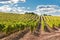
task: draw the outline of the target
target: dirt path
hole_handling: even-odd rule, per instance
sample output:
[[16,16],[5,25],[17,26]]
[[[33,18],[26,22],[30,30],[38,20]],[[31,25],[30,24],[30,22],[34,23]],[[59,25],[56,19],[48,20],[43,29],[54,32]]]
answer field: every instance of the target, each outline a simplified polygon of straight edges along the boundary
[[24,36],[25,34],[29,32],[29,29],[23,31],[22,32],[20,31],[14,33],[8,36],[1,39],[0,40],[18,40]]
[[37,40],[38,37],[34,35],[29,32],[30,33],[28,33],[22,38],[18,40]]
[[[57,37],[57,39],[60,39],[60,33],[56,32],[58,33],[47,33],[41,34],[38,36],[36,36],[32,34],[29,33],[31,32],[28,33],[22,38],[18,40],[52,40],[52,39],[55,40],[56,38],[54,37]],[[53,39],[53,38],[54,38],[55,39]]]
[[[53,33],[49,34],[44,35],[46,34],[43,35],[40,35],[41,40],[52,40],[52,39],[52,38],[56,37],[58,38],[59,40],[60,37],[59,38],[58,37],[60,34],[60,33]],[[55,40],[57,39],[53,39],[53,40]]]

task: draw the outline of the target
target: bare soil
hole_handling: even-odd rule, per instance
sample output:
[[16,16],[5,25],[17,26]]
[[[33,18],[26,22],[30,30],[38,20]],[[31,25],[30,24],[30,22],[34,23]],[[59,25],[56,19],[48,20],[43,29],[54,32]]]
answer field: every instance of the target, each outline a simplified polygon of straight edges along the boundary
[[[17,38],[16,35],[11,36],[13,35],[9,35],[12,37],[8,37],[10,36],[0,39],[1,40],[60,40],[60,32],[51,33],[47,33],[47,32],[43,34],[38,35],[40,36],[36,36],[33,34],[30,33],[32,32],[29,32],[24,35],[24,36],[20,38],[19,35]],[[17,33],[16,32],[16,34],[17,34]],[[22,35],[23,35],[23,34],[22,33]],[[19,37],[19,38],[18,39],[18,37]]]

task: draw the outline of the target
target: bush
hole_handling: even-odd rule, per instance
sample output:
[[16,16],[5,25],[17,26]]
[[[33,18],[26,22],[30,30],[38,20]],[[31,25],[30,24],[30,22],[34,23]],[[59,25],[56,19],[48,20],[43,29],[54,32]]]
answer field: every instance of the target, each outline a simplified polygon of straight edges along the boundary
[[9,26],[7,26],[2,30],[7,34],[13,31],[12,25],[7,25]]
[[0,31],[2,31],[5,26],[3,25],[5,24],[0,24]]

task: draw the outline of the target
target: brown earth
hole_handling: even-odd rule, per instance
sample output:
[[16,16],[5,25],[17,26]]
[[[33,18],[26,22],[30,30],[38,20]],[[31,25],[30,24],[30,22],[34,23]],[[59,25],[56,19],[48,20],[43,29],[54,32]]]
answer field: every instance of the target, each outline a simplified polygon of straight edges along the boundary
[[[19,32],[17,33],[15,33],[11,35],[1,39],[0,40],[60,40],[60,32],[54,32],[56,33],[51,32],[51,33],[46,32],[42,34],[39,34],[38,36],[34,34],[31,34],[31,32],[26,33],[23,37],[19,37]],[[23,35],[23,34],[22,33],[22,35]]]

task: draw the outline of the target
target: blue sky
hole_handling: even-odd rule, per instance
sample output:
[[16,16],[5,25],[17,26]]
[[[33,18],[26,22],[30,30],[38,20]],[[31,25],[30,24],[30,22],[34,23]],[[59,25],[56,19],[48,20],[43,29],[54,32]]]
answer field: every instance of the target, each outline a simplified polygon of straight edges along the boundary
[[58,0],[26,0],[26,2],[24,3],[18,3],[19,7],[20,6],[30,7],[32,11],[34,9],[39,5],[59,5],[60,7],[60,1]]
[[[41,11],[41,13],[47,13],[48,14],[58,15],[60,13],[60,0],[0,0],[0,10],[2,10],[2,12],[6,12],[6,11],[9,12],[10,11],[10,12],[23,12],[23,11],[29,11],[32,12],[32,11],[36,13],[40,14],[40,12],[39,11]],[[38,9],[42,8],[41,10]],[[49,6],[49,8],[46,7]],[[51,12],[51,13],[48,13],[48,12]],[[38,11],[36,12],[36,10]],[[46,10],[47,12],[45,12]],[[37,7],[40,7],[40,8]],[[52,8],[52,11],[51,11]],[[42,5],[43,5],[43,6]],[[6,10],[5,10],[6,9]],[[53,11],[53,12],[52,12]],[[58,14],[57,14],[58,13]]]

